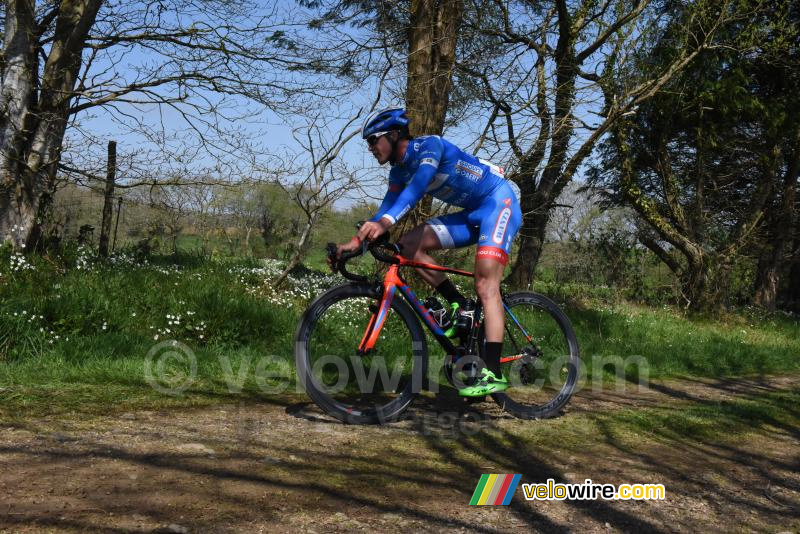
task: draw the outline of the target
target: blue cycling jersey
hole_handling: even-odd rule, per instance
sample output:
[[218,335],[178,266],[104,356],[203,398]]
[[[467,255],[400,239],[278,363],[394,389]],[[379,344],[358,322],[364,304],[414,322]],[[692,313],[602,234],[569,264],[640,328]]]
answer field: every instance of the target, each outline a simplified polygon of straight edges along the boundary
[[427,221],[428,225],[436,235],[442,248],[456,248],[478,243],[477,259],[490,259],[506,265],[513,240],[520,227],[522,218],[516,192],[504,178],[502,169],[488,162],[478,159],[438,136],[426,136],[411,140],[402,161],[392,167],[389,177],[389,188],[379,209],[372,221],[385,217],[394,223],[416,204],[425,193],[450,204],[466,209]]
[[489,197],[500,187],[507,184],[500,168],[463,151],[455,145],[439,136],[432,135],[412,139],[401,162],[392,166],[389,177],[389,188],[376,215],[369,220],[376,221],[382,217],[389,219],[393,224],[417,203],[426,193],[449,204],[470,209],[477,209],[485,198]]

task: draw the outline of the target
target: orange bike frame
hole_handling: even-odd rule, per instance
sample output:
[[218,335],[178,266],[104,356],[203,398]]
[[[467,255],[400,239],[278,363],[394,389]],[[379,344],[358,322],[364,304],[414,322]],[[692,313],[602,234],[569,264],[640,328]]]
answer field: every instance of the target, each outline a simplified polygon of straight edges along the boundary
[[[470,277],[474,277],[474,273],[467,271],[409,260],[397,254],[394,257],[398,262],[390,265],[383,281],[383,289],[381,301],[377,311],[372,314],[358,349],[359,354],[365,354],[374,348],[379,336],[394,297],[398,289],[444,349],[451,355],[456,352],[456,348],[433,317],[431,313],[417,297],[398,272],[401,267],[407,267],[420,268],[444,272]],[[504,302],[505,311],[510,314],[513,321],[522,331],[526,338],[531,342],[531,338],[510,311]],[[522,354],[501,358],[501,364],[522,358]]]

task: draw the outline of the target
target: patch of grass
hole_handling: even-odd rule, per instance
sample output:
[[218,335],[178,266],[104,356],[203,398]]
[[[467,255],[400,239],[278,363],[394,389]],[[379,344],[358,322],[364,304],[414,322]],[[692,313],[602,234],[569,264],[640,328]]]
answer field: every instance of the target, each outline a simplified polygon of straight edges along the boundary
[[[583,358],[590,375],[600,373],[605,361],[612,368],[616,357],[632,363],[623,373],[629,379],[636,380],[640,369],[647,368],[650,377],[700,376],[733,376],[751,374],[789,373],[800,369],[800,322],[778,315],[762,318],[739,316],[737,320],[723,320],[683,315],[667,308],[663,309],[645,308],[628,304],[601,306],[592,309],[574,308],[566,310],[578,333]],[[615,374],[616,369],[605,370]]]
[[[55,411],[119,409],[158,403],[186,405],[213,401],[223,397],[262,396],[253,371],[261,358],[263,372],[280,378],[290,387],[293,381],[292,338],[297,316],[293,307],[278,307],[255,295],[255,290],[264,280],[263,270],[250,261],[231,263],[206,262],[199,266],[192,257],[182,257],[174,264],[158,258],[146,265],[103,263],[80,269],[39,260],[31,270],[0,273],[0,410],[6,415],[22,410],[32,413],[51,413]],[[150,387],[145,371],[147,353],[164,340],[176,340],[183,344],[178,353],[190,352],[197,361],[196,375],[190,389],[181,397],[167,396]],[[177,378],[190,371],[185,359],[165,357],[166,375]],[[222,361],[236,374],[244,362],[248,367],[242,386],[229,387]],[[163,347],[153,358],[154,366],[169,347]]]
[[[293,336],[300,314],[325,285],[344,281],[314,273],[294,279],[279,293],[264,291],[264,283],[276,266],[254,260],[206,261],[196,255],[156,256],[144,265],[125,255],[108,262],[96,262],[84,251],[74,251],[65,258],[28,258],[31,267],[19,268],[7,249],[0,257],[0,407],[5,416],[16,412],[48,413],[53,411],[127,409],[134,406],[210,403],[222,399],[269,398],[261,389],[281,383],[294,394]],[[800,324],[791,317],[744,312],[717,319],[687,316],[667,308],[648,308],[621,303],[612,305],[599,300],[592,305],[574,304],[564,306],[576,329],[588,377],[608,380],[617,370],[614,358],[635,363],[621,369],[626,378],[634,381],[645,364],[651,377],[795,373],[800,366]],[[177,340],[195,356],[197,364],[195,379],[181,397],[168,396],[150,387],[145,371],[146,355],[165,340]],[[190,370],[178,355],[164,358],[164,375],[176,383]],[[444,354],[430,339],[431,369]],[[184,351],[165,346],[159,354]],[[261,362],[261,383],[255,370]],[[271,396],[271,402],[289,393]],[[420,298],[428,293],[420,287]],[[363,326],[351,326],[360,332]]]
[[777,390],[725,401],[700,401],[668,403],[659,407],[624,409],[594,413],[583,413],[539,422],[534,425],[517,425],[512,432],[496,432],[493,437],[510,447],[520,440],[534,448],[579,454],[585,451],[586,444],[594,442],[607,443],[635,450],[645,442],[682,443],[712,442],[719,443],[740,439],[749,435],[779,432],[797,435],[800,429],[800,388],[785,390]]
[[612,415],[607,419],[613,425],[627,432],[642,432],[657,437],[678,440],[687,438],[694,439],[712,439],[719,436],[739,434],[758,431],[768,427],[776,429],[797,429],[800,422],[800,389],[787,391],[775,391],[751,397],[727,401],[703,402],[695,402],[687,406],[677,406],[633,411],[626,410]]

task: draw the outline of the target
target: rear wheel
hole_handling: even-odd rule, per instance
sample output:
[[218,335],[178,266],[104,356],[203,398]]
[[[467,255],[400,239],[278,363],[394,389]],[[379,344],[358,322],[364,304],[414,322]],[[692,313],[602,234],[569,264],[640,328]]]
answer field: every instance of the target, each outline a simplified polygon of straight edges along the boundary
[[425,337],[417,318],[407,304],[397,295],[393,300],[374,349],[368,355],[358,355],[357,350],[372,315],[380,303],[379,287],[369,284],[346,284],[332,289],[317,298],[303,315],[295,337],[295,355],[298,379],[314,402],[326,413],[346,423],[374,424],[394,421],[400,416],[423,386],[423,379],[426,375],[427,353]]
[[[569,319],[551,299],[535,293],[519,292],[505,297],[505,331],[502,358],[513,358],[506,363],[501,363],[501,370],[511,386],[504,392],[492,395],[495,401],[505,410],[517,417],[525,419],[541,419],[555,416],[569,400],[577,384],[580,364],[578,341]],[[479,346],[483,347],[482,331]]]

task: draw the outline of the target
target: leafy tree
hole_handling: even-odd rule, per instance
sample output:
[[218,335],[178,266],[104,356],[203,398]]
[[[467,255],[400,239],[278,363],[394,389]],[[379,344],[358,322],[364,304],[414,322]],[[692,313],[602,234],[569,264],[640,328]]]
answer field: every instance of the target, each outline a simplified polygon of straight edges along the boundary
[[[619,91],[614,101],[604,104],[602,96],[607,78],[605,69],[622,70],[638,49],[648,49],[674,15],[662,2],[653,0],[597,2],[591,1],[474,0],[467,3],[457,60],[454,101],[461,117],[465,109],[471,110],[470,116],[486,116],[486,123],[472,150],[504,166],[508,175],[520,188],[523,220],[519,241],[519,252],[507,281],[518,286],[529,286],[541,254],[550,217],[558,196],[579,170],[597,142],[605,136],[616,121],[651,96],[692,59],[706,43],[707,35],[685,45],[671,61]],[[720,22],[712,18],[708,21],[711,35]]]
[[[687,304],[696,310],[714,307],[725,299],[733,267],[764,228],[765,213],[780,195],[778,183],[796,183],[797,176],[790,163],[796,152],[797,103],[793,101],[791,76],[776,76],[773,48],[796,40],[792,26],[785,23],[790,3],[763,3],[742,1],[723,8],[729,11],[724,24],[695,61],[653,98],[641,104],[637,112],[617,122],[601,150],[603,165],[594,169],[591,181],[608,187],[611,203],[631,205],[656,235],[642,240],[681,279]],[[673,60],[683,47],[688,23],[696,24],[696,32],[704,32],[702,21],[720,14],[694,5],[681,6],[681,14],[666,30],[655,48],[641,55],[630,70],[613,72],[613,82],[607,85],[606,100],[611,102],[626,85]]]

